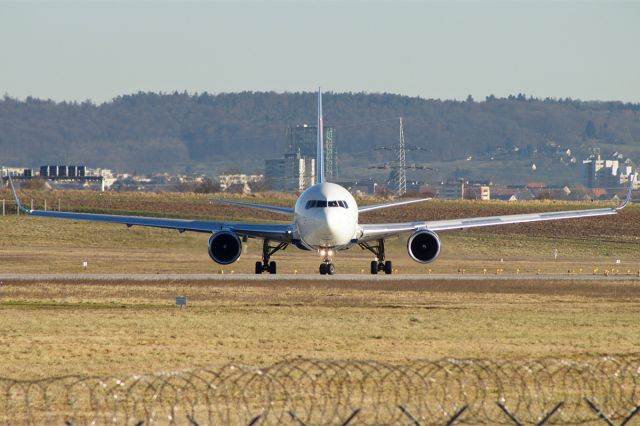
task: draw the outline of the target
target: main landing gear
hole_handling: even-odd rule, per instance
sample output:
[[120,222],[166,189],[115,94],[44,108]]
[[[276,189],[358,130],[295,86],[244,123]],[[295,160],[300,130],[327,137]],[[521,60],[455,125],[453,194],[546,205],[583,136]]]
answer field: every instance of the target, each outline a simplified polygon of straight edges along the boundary
[[369,250],[371,252],[375,255],[375,260],[371,261],[371,274],[377,275],[381,270],[386,274],[392,274],[392,262],[388,260],[385,261],[385,253],[384,240],[379,239],[376,246],[368,243],[359,243],[359,246],[363,249]]
[[321,249],[320,254],[324,256],[323,263],[320,264],[319,271],[321,275],[334,275],[336,271],[335,267],[331,260],[331,257],[333,253],[332,249]]
[[263,240],[262,261],[257,261],[255,265],[255,274],[261,274],[264,272],[268,272],[271,274],[276,274],[277,270],[277,266],[275,261],[270,261],[270,257],[278,251],[285,249],[288,245],[288,243],[280,242],[278,245],[274,246],[269,245],[269,240]]

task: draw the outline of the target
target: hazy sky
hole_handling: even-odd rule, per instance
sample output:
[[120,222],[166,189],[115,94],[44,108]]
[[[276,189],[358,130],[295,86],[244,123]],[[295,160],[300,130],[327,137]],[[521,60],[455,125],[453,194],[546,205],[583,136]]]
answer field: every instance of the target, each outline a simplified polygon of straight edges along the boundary
[[19,98],[30,96],[60,100],[93,100],[99,103],[118,95],[141,91],[231,92],[236,91],[310,91],[320,85],[327,91],[389,92],[431,98],[464,99],[469,93],[479,100],[490,94],[501,96],[522,92],[529,95],[640,102],[640,1],[472,1],[271,1],[189,2],[133,1],[111,2],[76,1],[0,1],[0,91]]

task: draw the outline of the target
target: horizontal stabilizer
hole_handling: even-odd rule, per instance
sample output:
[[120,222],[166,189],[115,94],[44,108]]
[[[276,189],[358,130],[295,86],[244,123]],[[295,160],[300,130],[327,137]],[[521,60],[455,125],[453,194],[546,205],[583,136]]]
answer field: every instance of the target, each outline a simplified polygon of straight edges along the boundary
[[399,206],[402,205],[411,204],[420,202],[431,201],[433,198],[422,198],[424,199],[419,199],[407,200],[389,203],[364,206],[358,208],[359,213],[362,213],[380,209]]

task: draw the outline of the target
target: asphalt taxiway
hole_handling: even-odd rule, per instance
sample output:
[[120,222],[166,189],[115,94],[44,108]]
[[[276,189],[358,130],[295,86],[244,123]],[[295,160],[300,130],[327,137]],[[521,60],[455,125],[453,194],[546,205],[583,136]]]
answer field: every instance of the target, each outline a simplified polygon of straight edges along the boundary
[[192,281],[251,282],[261,281],[268,282],[326,281],[367,282],[422,281],[426,282],[433,281],[552,281],[587,281],[594,282],[615,281],[640,282],[640,276],[636,275],[612,274],[608,275],[574,274],[395,274],[391,275],[343,274],[337,274],[332,276],[316,274],[264,274],[260,275],[252,274],[167,274],[163,273],[153,274],[117,274],[57,273],[55,274],[0,274],[0,281]]

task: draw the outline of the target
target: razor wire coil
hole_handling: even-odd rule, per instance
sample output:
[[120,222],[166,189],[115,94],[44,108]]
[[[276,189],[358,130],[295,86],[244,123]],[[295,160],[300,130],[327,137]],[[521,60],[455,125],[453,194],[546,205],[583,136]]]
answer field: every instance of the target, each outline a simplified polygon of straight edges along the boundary
[[234,364],[170,373],[131,376],[126,378],[71,376],[34,380],[0,379],[0,424],[88,424],[249,425],[295,424],[307,425],[361,424],[366,425],[395,424],[600,424],[640,423],[640,354],[567,360],[551,358],[536,360],[493,361],[477,359],[447,359],[390,364],[373,361],[333,361],[309,359],[286,360],[265,368]]

